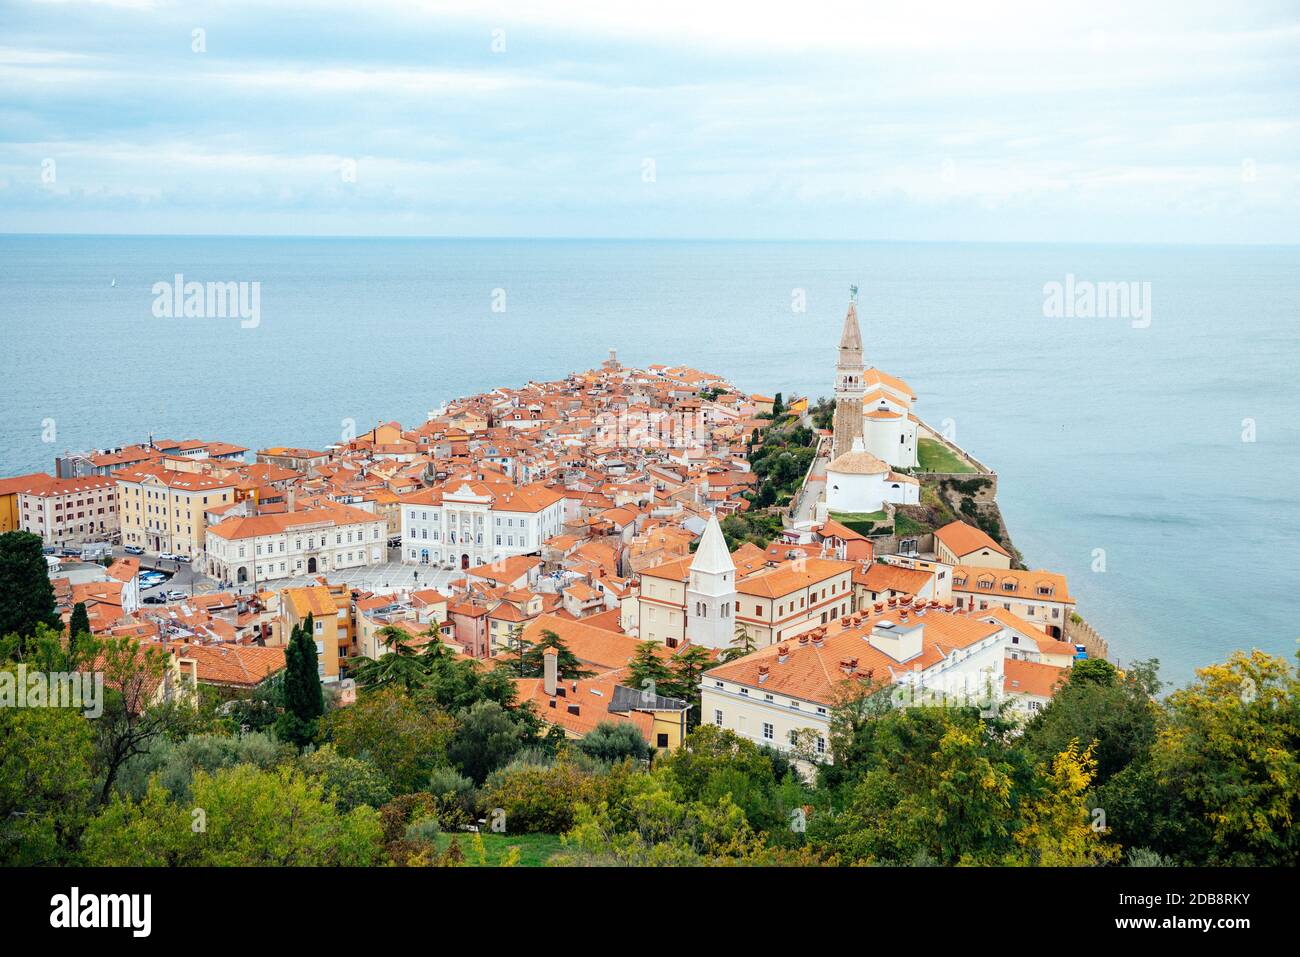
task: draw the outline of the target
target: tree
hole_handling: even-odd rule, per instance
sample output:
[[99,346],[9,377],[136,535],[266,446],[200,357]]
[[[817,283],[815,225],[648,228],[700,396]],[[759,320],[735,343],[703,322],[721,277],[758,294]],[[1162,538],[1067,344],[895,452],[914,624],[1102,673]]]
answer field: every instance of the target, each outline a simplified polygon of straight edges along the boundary
[[745,624],[739,624],[729,647],[723,650],[719,657],[719,662],[724,663],[732,661],[752,653],[756,650],[756,645]]
[[314,616],[309,613],[302,625],[293,628],[286,652],[286,665],[284,683],[285,712],[277,722],[277,731],[284,739],[302,748],[314,739],[318,731],[319,720],[325,711],[314,634]]
[[43,625],[61,631],[62,623],[56,611],[54,591],[43,552],[42,538],[26,532],[14,531],[0,534],[0,636],[18,635],[18,655],[23,653],[25,640],[36,633],[37,625]]
[[171,682],[169,653],[157,647],[146,647],[128,637],[96,639],[88,659],[94,661],[94,669],[102,672],[104,683],[104,712],[94,723],[96,766],[103,776],[100,797],[100,804],[108,803],[118,772],[127,760],[148,750],[153,742],[165,733],[175,720],[178,707],[188,707],[192,704]]
[[325,793],[322,784],[289,767],[266,772],[246,764],[208,774],[202,771],[194,778],[192,806],[172,803],[160,785],[154,784],[142,801],[116,800],[86,827],[83,843],[87,862],[93,866],[360,866],[379,864],[382,858],[383,834],[377,810],[363,806],[341,813]]
[[[0,706],[0,867],[69,864],[73,848],[90,813],[95,794],[91,764],[93,753],[91,723],[75,710],[63,708],[21,708]],[[2,668],[12,679],[13,665]]]
[[778,418],[785,412],[785,406],[783,400],[782,392],[777,392],[774,398],[772,414],[774,419]]
[[1024,802],[1022,826],[1013,834],[1017,849],[1009,858],[1008,863],[1021,863],[1033,866],[1095,866],[1117,861],[1122,853],[1119,847],[1104,842],[1100,831],[1094,829],[1085,798],[1097,771],[1092,746],[1080,751],[1077,741],[1073,741],[1052,759],[1050,768],[1043,769],[1047,787],[1041,793]]
[[1156,783],[1176,792],[1192,819],[1204,829],[1209,841],[1186,848],[1182,855],[1189,863],[1210,865],[1293,866],[1300,860],[1300,834],[1293,824],[1300,815],[1300,679],[1289,662],[1257,650],[1249,654],[1235,652],[1227,662],[1199,669],[1195,683],[1168,696],[1166,721],[1151,752]]
[[639,643],[628,665],[628,676],[624,684],[629,687],[647,694],[669,695],[668,687],[673,680],[673,673],[661,655],[663,647],[658,641],[647,640]]
[[704,671],[713,666],[714,662],[708,651],[699,645],[690,645],[680,651],[672,657],[670,664],[672,676],[665,693],[669,696],[685,701],[691,706],[688,712],[688,727],[693,728],[700,723],[701,682]]
[[70,618],[68,635],[67,658],[70,670],[75,669],[78,656],[77,650],[79,639],[83,636],[90,637],[92,633],[87,610],[84,602],[78,602],[74,607]]
[[636,726],[626,722],[602,721],[582,738],[578,742],[577,746],[580,751],[592,758],[613,763],[629,758],[640,761],[649,760],[653,750]]
[[459,726],[447,750],[448,758],[465,774],[477,783],[483,782],[491,771],[506,764],[525,744],[524,728],[505,710],[494,701],[481,701],[458,715]]
[[352,669],[351,674],[361,690],[370,690],[393,684],[399,685],[409,692],[421,687],[427,679],[429,660],[411,645],[412,637],[408,631],[394,625],[388,625],[378,630],[377,636],[390,650],[376,660],[365,658],[354,659],[358,662]]
[[1158,662],[1139,662],[1120,674],[1111,663],[1099,658],[1076,663],[1068,673],[1068,681],[1058,689],[1051,702],[1025,726],[1023,744],[1036,761],[1045,762],[1066,751],[1073,740],[1088,748],[1096,767],[1094,786],[1100,786],[1135,761],[1146,761],[1155,739],[1159,709],[1153,697],[1161,687],[1157,678]]
[[508,650],[511,656],[512,666],[517,676],[526,677],[526,664],[525,659],[528,646],[523,637],[523,623],[518,623],[511,628],[508,633],[507,644]]
[[594,673],[584,668],[580,660],[568,648],[564,641],[554,632],[545,628],[541,633],[540,640],[529,647],[523,656],[523,676],[542,676],[544,665],[544,654],[546,649],[553,648],[557,651],[557,674],[561,680],[571,680],[589,677]]
[[364,805],[379,809],[391,799],[392,793],[385,776],[374,764],[366,760],[340,755],[332,745],[326,745],[303,756],[300,763],[303,771],[321,782],[326,793],[340,811],[347,812]]
[[339,754],[369,761],[384,773],[394,794],[421,790],[433,768],[447,762],[447,746],[456,728],[456,722],[451,716],[440,712],[427,714],[398,687],[391,686],[360,696],[356,704],[332,711],[326,727]]

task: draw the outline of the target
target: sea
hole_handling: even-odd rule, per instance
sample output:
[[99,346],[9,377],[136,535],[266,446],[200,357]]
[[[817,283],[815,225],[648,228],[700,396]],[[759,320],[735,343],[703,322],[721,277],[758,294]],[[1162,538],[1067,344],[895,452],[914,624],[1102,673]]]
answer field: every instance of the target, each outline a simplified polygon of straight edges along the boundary
[[[214,438],[254,449],[271,445],[322,446],[386,420],[413,426],[450,398],[596,367],[613,349],[625,365],[682,364],[723,375],[745,390],[817,397],[832,393],[837,342],[852,286],[856,286],[867,363],[907,381],[918,398],[916,412],[998,473],[1000,506],[1027,564],[1066,574],[1080,611],[1106,639],[1120,664],[1157,657],[1164,680],[1185,685],[1196,669],[1251,647],[1293,658],[1300,635],[1295,602],[1300,590],[1300,246],[1244,246],[76,236],[0,236],[0,475],[52,470],[57,454],[163,438]],[[249,309],[243,317],[168,315],[178,281],[241,284]]]

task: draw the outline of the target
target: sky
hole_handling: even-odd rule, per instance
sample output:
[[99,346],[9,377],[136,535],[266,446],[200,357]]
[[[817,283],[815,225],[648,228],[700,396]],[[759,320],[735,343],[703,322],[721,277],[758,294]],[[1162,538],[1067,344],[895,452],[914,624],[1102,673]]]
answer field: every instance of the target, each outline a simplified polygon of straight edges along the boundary
[[162,0],[0,0],[0,231],[65,233],[367,235],[1196,243],[1296,243],[1300,234],[1300,3],[1101,2],[947,3],[550,0],[546,2],[345,0],[184,3]]

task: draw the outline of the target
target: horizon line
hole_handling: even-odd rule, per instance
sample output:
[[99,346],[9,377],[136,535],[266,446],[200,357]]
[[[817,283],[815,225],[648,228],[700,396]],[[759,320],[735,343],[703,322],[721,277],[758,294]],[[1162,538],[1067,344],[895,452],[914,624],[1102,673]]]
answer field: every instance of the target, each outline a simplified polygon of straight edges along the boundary
[[443,234],[328,233],[169,233],[14,231],[0,229],[0,237],[13,238],[199,239],[382,240],[489,242],[729,243],[764,244],[915,245],[969,245],[1118,246],[1205,248],[1239,247],[1243,248],[1298,247],[1300,242],[1254,241],[1208,243],[1171,240],[1154,241],[1029,239],[893,239],[795,238],[644,236],[558,235],[467,235]]

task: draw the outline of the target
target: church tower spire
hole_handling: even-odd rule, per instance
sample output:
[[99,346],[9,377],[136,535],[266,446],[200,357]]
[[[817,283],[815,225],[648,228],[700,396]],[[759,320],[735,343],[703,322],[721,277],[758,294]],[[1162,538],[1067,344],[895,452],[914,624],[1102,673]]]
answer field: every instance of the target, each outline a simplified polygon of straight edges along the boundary
[[836,369],[835,397],[836,405],[833,421],[833,437],[831,461],[852,449],[855,438],[861,438],[863,434],[863,403],[865,395],[865,370],[862,341],[856,307],[858,286],[850,286],[850,300],[843,326]]

